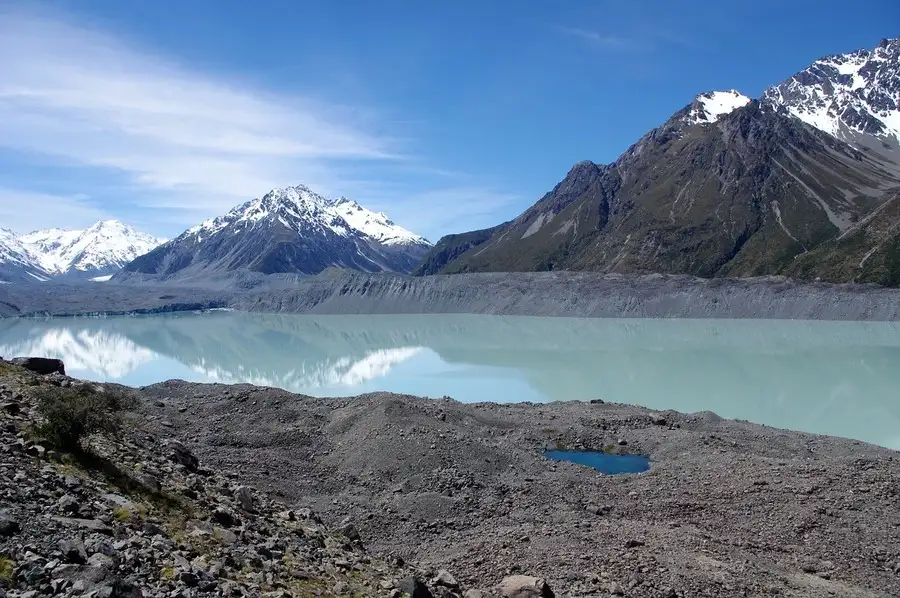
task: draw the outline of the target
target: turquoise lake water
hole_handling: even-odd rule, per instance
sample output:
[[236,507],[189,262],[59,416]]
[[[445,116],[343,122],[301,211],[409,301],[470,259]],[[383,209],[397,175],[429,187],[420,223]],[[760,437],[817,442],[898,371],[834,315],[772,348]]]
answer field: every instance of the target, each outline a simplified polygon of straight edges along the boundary
[[600,399],[689,412],[712,410],[720,415],[790,429],[843,436],[900,449],[900,324],[876,323],[734,320],[642,320],[543,318],[461,315],[359,316],[312,316],[215,312],[148,316],[30,320],[0,320],[0,356],[38,355],[62,358],[72,376],[139,386],[174,378],[196,381],[251,382],[319,396],[349,395],[384,390],[436,397],[447,395],[464,402],[489,401],[505,402]]
[[603,473],[612,475],[643,472],[650,469],[650,461],[648,457],[642,455],[624,454],[613,454],[596,451],[576,451],[548,450],[543,455],[551,460],[566,461],[593,468]]

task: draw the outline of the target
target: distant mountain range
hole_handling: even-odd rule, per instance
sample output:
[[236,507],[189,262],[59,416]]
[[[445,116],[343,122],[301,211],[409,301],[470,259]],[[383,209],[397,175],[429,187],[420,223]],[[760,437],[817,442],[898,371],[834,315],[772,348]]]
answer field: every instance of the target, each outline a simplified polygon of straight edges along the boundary
[[683,273],[706,277],[778,274],[835,281],[861,281],[900,286],[900,39],[884,40],[875,49],[825,57],[753,100],[733,90],[705,93],[637,141],[612,164],[578,163],[553,190],[516,218],[493,228],[443,237],[415,269],[416,275],[484,271],[586,270],[606,272]]
[[346,198],[328,199],[301,185],[273,190],[263,196],[236,207],[223,216],[205,221],[125,266],[120,277],[125,278],[134,273],[165,278],[203,276],[246,269],[264,274],[281,273],[316,274],[332,266],[371,272],[387,271],[409,273],[431,246],[427,240],[393,223],[385,214],[373,212]]
[[138,231],[116,220],[99,221],[87,229],[79,230],[49,229],[37,231],[19,236],[7,230],[0,229],[0,282],[45,281],[58,278],[73,279],[105,279],[135,258],[149,251],[165,241]]

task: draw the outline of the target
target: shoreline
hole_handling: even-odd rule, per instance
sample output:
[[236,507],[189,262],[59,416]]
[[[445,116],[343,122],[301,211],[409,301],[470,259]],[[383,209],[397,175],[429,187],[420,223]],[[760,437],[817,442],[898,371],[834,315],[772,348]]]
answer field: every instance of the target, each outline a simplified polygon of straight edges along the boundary
[[587,273],[495,273],[421,277],[380,274],[373,275],[344,271],[291,279],[257,276],[250,283],[226,280],[191,286],[142,281],[77,284],[49,283],[0,286],[0,317],[103,315],[133,315],[217,309],[272,313],[351,314],[468,314],[606,318],[779,319],[847,321],[900,321],[900,290],[853,284],[800,283],[778,278],[733,279],[702,279],[685,276],[651,275],[633,276]]

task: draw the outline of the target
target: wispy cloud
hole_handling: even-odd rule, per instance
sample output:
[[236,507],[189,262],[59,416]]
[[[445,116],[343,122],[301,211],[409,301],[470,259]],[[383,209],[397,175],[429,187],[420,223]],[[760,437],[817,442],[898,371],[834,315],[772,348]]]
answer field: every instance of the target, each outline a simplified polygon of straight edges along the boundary
[[574,37],[593,45],[618,50],[632,49],[637,47],[635,40],[628,38],[613,35],[603,34],[597,31],[568,27],[559,27],[560,32],[566,35]]
[[0,226],[20,233],[29,232],[38,228],[69,228],[74,223],[91,222],[112,218],[111,214],[93,204],[83,195],[74,195],[70,196],[39,193],[23,190],[0,188]]
[[276,94],[186,69],[167,59],[138,50],[105,33],[64,22],[51,16],[0,8],[0,146],[68,164],[118,171],[133,185],[131,204],[145,207],[184,208],[187,223],[199,213],[216,213],[274,186],[302,182],[334,192],[344,170],[357,163],[402,163],[398,141],[371,133],[372,125],[357,115],[368,111],[325,104],[311,97]]
[[626,35],[619,34],[613,35],[590,29],[567,27],[557,27],[560,33],[580,40],[592,48],[631,54],[648,54],[659,51],[663,46],[689,48],[697,48],[701,47],[695,41],[674,31],[649,24],[643,24],[640,31],[629,31]]

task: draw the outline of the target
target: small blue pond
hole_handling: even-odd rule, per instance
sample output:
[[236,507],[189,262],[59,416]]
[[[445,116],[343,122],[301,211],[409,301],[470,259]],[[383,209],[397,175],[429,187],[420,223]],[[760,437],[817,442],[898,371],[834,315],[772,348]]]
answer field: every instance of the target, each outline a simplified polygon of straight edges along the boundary
[[591,467],[605,474],[611,474],[638,473],[648,471],[650,467],[649,457],[640,455],[622,454],[613,454],[596,451],[575,451],[547,450],[543,455],[549,459],[570,462]]

